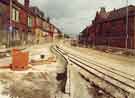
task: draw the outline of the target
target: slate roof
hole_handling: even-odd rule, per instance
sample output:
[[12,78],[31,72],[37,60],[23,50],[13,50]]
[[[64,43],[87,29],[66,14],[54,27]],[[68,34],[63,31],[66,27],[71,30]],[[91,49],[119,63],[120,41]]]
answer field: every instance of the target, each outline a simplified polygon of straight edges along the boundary
[[[108,12],[109,14],[108,18],[111,19],[119,18],[122,17],[126,16],[127,12],[127,7],[124,7],[116,10],[114,10],[110,12]],[[135,15],[135,6],[131,5],[128,6],[128,11],[129,15]]]
[[[100,22],[103,21],[105,21],[117,19],[125,17],[127,14],[127,7],[122,7],[124,8],[116,9],[115,9],[111,11],[100,14],[101,13],[98,14],[100,18],[100,19],[97,20],[100,21]],[[135,16],[135,6],[133,5],[129,5],[128,8],[128,12],[129,16]]]

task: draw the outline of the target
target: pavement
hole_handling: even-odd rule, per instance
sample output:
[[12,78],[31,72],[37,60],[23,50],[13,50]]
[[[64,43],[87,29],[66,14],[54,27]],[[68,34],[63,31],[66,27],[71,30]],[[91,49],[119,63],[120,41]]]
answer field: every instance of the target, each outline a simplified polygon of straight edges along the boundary
[[80,75],[75,67],[71,65],[69,65],[69,67],[70,73],[69,71],[70,77],[70,86],[71,92],[70,90],[71,94],[71,97],[69,98],[94,98],[92,93],[89,93],[88,86],[90,86],[88,82],[81,77],[81,75]]

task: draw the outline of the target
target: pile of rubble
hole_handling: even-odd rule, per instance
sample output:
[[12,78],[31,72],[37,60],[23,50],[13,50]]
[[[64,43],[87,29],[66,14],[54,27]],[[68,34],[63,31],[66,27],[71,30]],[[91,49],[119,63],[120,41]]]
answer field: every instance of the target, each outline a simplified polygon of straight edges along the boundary
[[1,76],[0,81],[1,85],[3,85],[3,87],[0,95],[7,96],[9,96],[9,98],[52,98],[52,94],[54,96],[56,92],[57,88],[57,84],[55,79],[55,76],[54,78],[52,74],[48,75],[47,73],[40,72],[32,73],[34,72],[24,73],[19,74],[21,73],[16,74],[12,72],[8,73],[0,73],[0,78]]

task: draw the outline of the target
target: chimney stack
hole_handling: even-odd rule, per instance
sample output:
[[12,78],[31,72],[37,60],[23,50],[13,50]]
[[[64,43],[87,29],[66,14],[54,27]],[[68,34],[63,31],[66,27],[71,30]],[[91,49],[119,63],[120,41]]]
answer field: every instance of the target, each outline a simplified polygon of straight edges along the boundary
[[105,7],[101,7],[100,12],[101,13],[106,13],[106,11]]
[[25,0],[24,2],[24,6],[27,8],[29,8],[30,1],[29,0]]

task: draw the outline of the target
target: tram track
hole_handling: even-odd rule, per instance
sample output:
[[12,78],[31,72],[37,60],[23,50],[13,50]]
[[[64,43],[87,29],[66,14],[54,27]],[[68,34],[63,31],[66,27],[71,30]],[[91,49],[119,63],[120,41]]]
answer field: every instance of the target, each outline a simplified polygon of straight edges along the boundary
[[[132,75],[126,73],[122,71],[117,70],[107,67],[106,65],[100,64],[96,62],[90,60],[86,60],[85,58],[77,56],[71,53],[70,52],[60,48],[58,46],[54,47],[63,55],[69,56],[68,57],[69,61],[71,62],[78,67],[82,69],[88,73],[89,73],[97,77],[102,80],[119,90],[119,89],[123,92],[125,93],[125,97],[124,98],[135,98],[133,97],[126,97],[131,95],[134,94],[135,90],[135,80]],[[114,98],[118,98],[117,95],[114,95],[110,93]],[[117,78],[115,77],[113,76],[117,76]],[[122,98],[124,97],[120,97]]]

